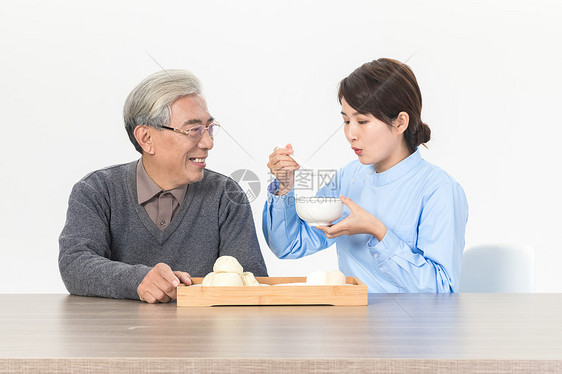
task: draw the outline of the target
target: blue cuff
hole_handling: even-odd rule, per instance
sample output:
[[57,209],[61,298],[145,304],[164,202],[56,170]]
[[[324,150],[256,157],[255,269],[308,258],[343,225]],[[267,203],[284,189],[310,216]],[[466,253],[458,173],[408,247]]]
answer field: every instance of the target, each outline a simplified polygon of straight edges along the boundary
[[278,179],[274,179],[267,187],[267,189],[268,193],[273,195],[274,194],[279,190],[280,183]]
[[282,196],[275,195],[279,188],[280,182],[276,179],[270,183],[267,188],[268,194],[267,198],[268,202],[272,207],[274,209],[285,209],[286,207],[295,206],[295,201],[294,188],[286,194]]
[[367,247],[376,263],[381,264],[389,259],[400,247],[400,240],[392,231],[387,228],[387,231],[382,241],[378,241],[378,239],[373,236],[367,243]]

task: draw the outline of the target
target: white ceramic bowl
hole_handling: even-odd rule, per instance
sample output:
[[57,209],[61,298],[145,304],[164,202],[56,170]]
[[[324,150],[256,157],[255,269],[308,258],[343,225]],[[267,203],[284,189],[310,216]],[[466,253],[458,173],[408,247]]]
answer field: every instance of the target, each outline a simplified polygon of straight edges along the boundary
[[340,198],[326,197],[297,197],[295,203],[298,216],[313,226],[324,225],[328,225],[342,216],[343,209],[343,203]]

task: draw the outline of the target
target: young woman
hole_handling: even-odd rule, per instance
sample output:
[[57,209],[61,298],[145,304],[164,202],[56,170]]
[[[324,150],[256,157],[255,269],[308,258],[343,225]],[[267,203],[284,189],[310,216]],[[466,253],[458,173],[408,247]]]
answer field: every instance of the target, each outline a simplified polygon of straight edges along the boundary
[[318,191],[317,196],[340,197],[345,205],[342,217],[329,226],[311,227],[297,216],[293,189],[294,177],[293,173],[299,166],[290,156],[293,152],[291,145],[275,150],[269,157],[268,166],[277,179],[268,187],[269,192],[263,215],[263,231],[269,247],[280,258],[298,258],[315,253],[336,243],[340,270],[347,276],[355,276],[367,284],[370,292],[456,292],[458,287],[468,208],[464,190],[455,180],[441,169],[422,159],[418,146],[430,141],[430,129],[421,119],[422,98],[415,76],[408,66],[396,60],[382,58],[362,65],[340,83],[338,97],[341,104],[345,136],[358,158],[339,170],[335,179]]

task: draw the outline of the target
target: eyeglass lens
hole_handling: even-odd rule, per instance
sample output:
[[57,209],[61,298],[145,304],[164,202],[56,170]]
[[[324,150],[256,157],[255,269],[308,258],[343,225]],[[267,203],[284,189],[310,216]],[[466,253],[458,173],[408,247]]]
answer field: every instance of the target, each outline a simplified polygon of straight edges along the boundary
[[[205,130],[205,126],[199,126],[189,129],[190,137],[193,140],[198,140],[202,137]],[[211,124],[207,129],[208,132],[210,137],[212,138],[214,137],[215,129],[216,125],[215,124]]]

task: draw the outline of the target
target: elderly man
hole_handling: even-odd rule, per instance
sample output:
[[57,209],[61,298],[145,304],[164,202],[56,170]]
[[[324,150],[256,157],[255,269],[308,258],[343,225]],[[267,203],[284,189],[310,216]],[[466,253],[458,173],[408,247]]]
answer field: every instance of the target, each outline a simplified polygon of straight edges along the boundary
[[62,278],[70,293],[80,295],[138,299],[151,303],[166,302],[176,298],[176,287],[181,283],[191,285],[190,275],[203,276],[212,271],[214,262],[219,256],[228,255],[237,258],[245,270],[260,276],[267,276],[267,270],[259,247],[250,206],[240,187],[231,179],[205,168],[208,155],[213,146],[213,137],[220,126],[209,113],[201,93],[199,80],[191,73],[181,70],[169,70],[156,73],[146,78],[129,94],[124,107],[124,121],[129,138],[141,155],[140,160],[99,170],[88,174],[74,186],[70,196],[66,224],[60,236],[59,266]]

